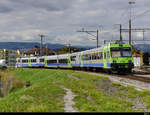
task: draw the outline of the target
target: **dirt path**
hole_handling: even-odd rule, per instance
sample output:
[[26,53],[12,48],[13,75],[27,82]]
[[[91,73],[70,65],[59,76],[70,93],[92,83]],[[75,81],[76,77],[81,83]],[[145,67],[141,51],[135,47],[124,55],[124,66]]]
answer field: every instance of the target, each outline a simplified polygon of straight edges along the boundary
[[68,89],[63,86],[60,87],[62,88],[66,91],[66,95],[64,97],[65,106],[64,109],[65,112],[79,112],[74,108],[73,107],[73,106],[75,103],[73,100],[76,95],[69,89]]

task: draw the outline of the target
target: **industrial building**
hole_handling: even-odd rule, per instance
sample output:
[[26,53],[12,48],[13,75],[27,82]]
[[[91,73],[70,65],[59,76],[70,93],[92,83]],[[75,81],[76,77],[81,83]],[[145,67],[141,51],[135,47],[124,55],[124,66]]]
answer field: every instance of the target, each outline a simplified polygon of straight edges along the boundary
[[5,59],[6,61],[7,66],[14,67],[15,67],[16,62],[16,58],[19,57],[20,53],[19,50],[12,50],[4,49],[0,49],[0,59]]

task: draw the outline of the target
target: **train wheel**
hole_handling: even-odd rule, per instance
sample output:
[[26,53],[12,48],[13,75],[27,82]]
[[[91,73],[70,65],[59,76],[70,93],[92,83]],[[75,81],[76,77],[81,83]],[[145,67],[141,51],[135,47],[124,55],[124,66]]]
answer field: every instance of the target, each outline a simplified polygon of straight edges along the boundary
[[120,72],[115,70],[114,70],[110,70],[112,71],[110,72],[114,74]]
[[112,71],[110,70],[108,70],[108,74],[112,74]]
[[128,69],[128,73],[131,74],[132,73],[132,69]]
[[90,66],[89,71],[93,71],[93,68],[91,67]]

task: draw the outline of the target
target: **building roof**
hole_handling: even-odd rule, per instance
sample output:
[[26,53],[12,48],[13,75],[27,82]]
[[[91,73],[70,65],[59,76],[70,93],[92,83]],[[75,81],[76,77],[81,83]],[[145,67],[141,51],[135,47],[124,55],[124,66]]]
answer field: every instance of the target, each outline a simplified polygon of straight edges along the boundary
[[[39,55],[40,53],[40,47],[39,46],[35,46],[34,48],[24,51],[24,54],[28,55],[32,54],[35,55]],[[42,54],[46,54],[46,50],[47,52],[47,54],[50,55],[55,55],[57,53],[55,51],[48,48],[48,49],[44,47],[42,47]]]
[[137,50],[134,50],[133,56],[135,57],[139,57],[143,56],[142,52]]
[[57,51],[57,55],[63,54],[67,54],[67,52],[63,51]]

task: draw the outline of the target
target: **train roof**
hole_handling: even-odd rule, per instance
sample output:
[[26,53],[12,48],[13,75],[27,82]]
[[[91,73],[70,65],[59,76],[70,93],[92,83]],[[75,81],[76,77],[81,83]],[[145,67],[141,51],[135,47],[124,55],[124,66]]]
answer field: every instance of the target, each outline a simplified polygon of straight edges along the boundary
[[[108,46],[109,47],[115,47],[113,46],[118,47],[122,44],[124,48],[125,47],[131,47],[131,45],[121,42],[114,42],[116,43],[111,43],[105,44],[98,48],[95,48],[83,51],[71,53],[71,55],[80,54],[81,53],[85,53],[93,51],[93,52],[96,51],[101,51],[105,48],[104,47]],[[66,54],[55,55],[51,55],[51,57],[62,56],[70,55],[70,53],[66,53]],[[32,56],[35,57],[43,58],[46,56]],[[23,58],[29,58],[27,57],[20,57]],[[30,58],[32,58],[31,56]]]
[[131,45],[121,42],[118,43],[119,42],[113,43],[105,44],[98,48],[95,48],[83,51],[77,53],[84,53],[90,51],[95,51],[99,50],[100,51],[104,49],[104,47],[108,46],[109,47],[115,47],[113,46],[120,47],[118,46],[123,45],[125,47],[131,47]]

